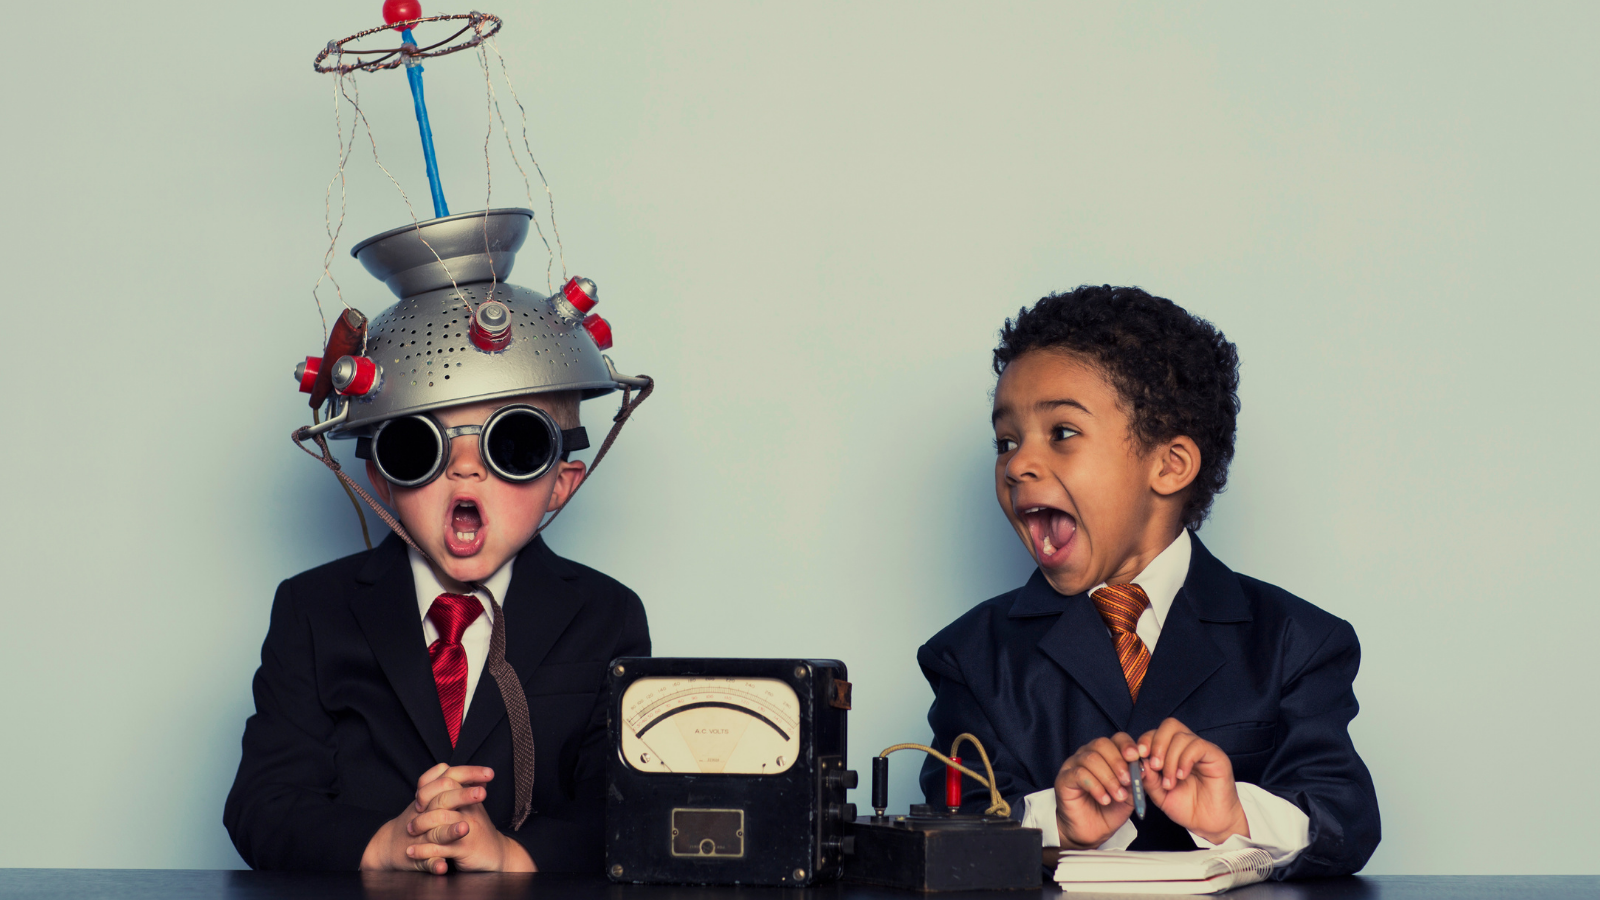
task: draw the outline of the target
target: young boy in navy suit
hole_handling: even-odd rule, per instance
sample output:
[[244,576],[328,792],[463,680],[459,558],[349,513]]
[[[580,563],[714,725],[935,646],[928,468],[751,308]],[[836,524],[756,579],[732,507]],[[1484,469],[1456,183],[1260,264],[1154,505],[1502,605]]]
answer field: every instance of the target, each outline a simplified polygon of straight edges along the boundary
[[[1042,828],[1046,848],[1157,850],[1256,846],[1273,855],[1275,879],[1352,874],[1366,863],[1380,839],[1379,815],[1372,781],[1346,730],[1358,709],[1352,686],[1359,662],[1359,645],[1351,625],[1275,586],[1233,572],[1211,555],[1195,535],[1225,481],[1235,439],[1238,374],[1237,350],[1215,328],[1168,301],[1132,287],[1088,287],[1046,297],[1005,324],[993,361],[999,378],[993,405],[997,500],[1039,567],[1025,586],[977,605],[922,646],[917,658],[936,695],[928,717],[940,746],[968,730],[990,747],[998,786],[1029,826]],[[1140,761],[1149,811],[1135,821],[1129,763]],[[931,803],[942,797],[943,766],[930,758],[921,779]],[[974,787],[970,805],[988,803]]]
[[[380,546],[297,575],[279,586],[253,687],[256,710],[246,723],[241,763],[223,817],[240,856],[254,868],[348,870],[601,871],[603,853],[606,717],[601,685],[608,660],[651,653],[646,616],[638,596],[612,578],[555,555],[537,534],[548,516],[565,506],[587,473],[569,454],[589,445],[578,420],[579,401],[625,387],[649,389],[649,380],[618,375],[601,351],[610,346],[609,327],[584,313],[596,302],[593,283],[575,278],[550,299],[502,281],[532,213],[497,209],[405,227],[358,245],[356,255],[402,298],[368,327],[356,312],[343,315],[321,363],[312,358],[298,372],[315,408],[324,396],[331,400],[326,422],[296,432],[296,442],[322,434],[355,438],[372,489],[399,519]],[[316,393],[331,368],[332,395]],[[625,401],[611,437],[634,407]]]

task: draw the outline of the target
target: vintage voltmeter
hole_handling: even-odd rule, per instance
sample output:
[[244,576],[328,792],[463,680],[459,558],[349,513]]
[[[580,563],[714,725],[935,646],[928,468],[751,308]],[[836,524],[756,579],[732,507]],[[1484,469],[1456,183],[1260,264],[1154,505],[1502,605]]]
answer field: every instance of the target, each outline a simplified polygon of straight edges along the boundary
[[608,671],[610,756],[608,766],[606,865],[609,878],[617,882],[802,885],[840,877],[846,846],[845,828],[855,817],[855,808],[845,802],[846,790],[856,786],[857,774],[846,767],[847,723],[851,692],[844,663],[834,660],[698,658],[618,658]]

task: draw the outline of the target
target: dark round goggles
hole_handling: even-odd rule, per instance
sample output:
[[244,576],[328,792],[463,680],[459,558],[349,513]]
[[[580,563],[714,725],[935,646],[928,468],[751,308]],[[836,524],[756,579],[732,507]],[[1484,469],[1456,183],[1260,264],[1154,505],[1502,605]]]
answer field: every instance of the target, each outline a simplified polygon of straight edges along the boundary
[[371,460],[385,479],[400,487],[420,487],[436,479],[448,466],[453,438],[477,434],[480,458],[497,477],[510,482],[528,482],[543,476],[564,455],[590,446],[583,427],[563,431],[546,411],[528,404],[512,404],[496,410],[484,424],[446,428],[432,414],[423,413],[386,420],[377,426],[371,437],[358,438],[356,458]]

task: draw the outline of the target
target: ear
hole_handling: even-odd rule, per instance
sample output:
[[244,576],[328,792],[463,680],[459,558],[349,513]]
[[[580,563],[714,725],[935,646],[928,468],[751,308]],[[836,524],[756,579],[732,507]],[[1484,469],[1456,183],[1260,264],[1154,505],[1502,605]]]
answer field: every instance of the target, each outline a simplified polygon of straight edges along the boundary
[[1197,444],[1188,436],[1178,436],[1159,446],[1153,455],[1150,486],[1158,495],[1169,497],[1181,492],[1193,482],[1201,464],[1201,455]]
[[553,512],[562,509],[581,484],[586,476],[587,470],[585,463],[578,461],[558,461],[555,480],[547,512]]
[[367,460],[365,464],[368,481],[377,497],[387,506],[393,507],[391,485],[379,472],[373,460]]

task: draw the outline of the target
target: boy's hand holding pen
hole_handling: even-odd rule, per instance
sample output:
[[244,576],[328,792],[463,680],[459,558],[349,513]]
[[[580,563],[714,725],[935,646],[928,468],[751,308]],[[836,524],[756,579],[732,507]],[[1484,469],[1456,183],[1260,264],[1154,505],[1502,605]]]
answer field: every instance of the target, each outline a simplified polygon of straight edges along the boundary
[[1123,732],[1087,743],[1063,763],[1055,782],[1057,822],[1062,850],[1098,848],[1133,816],[1142,822],[1150,802],[1163,811],[1174,823],[1217,845],[1235,833],[1249,837],[1249,824],[1239,800],[1230,759],[1218,746],[1201,738],[1177,720],[1169,717],[1156,729],[1147,732],[1136,741]]
[[1062,764],[1055,781],[1057,823],[1062,849],[1090,849],[1101,845],[1116,832],[1142,804],[1148,784],[1135,785],[1135,777],[1147,782],[1149,774],[1141,771],[1139,747],[1129,734],[1119,732],[1109,737],[1099,738],[1083,746]]

